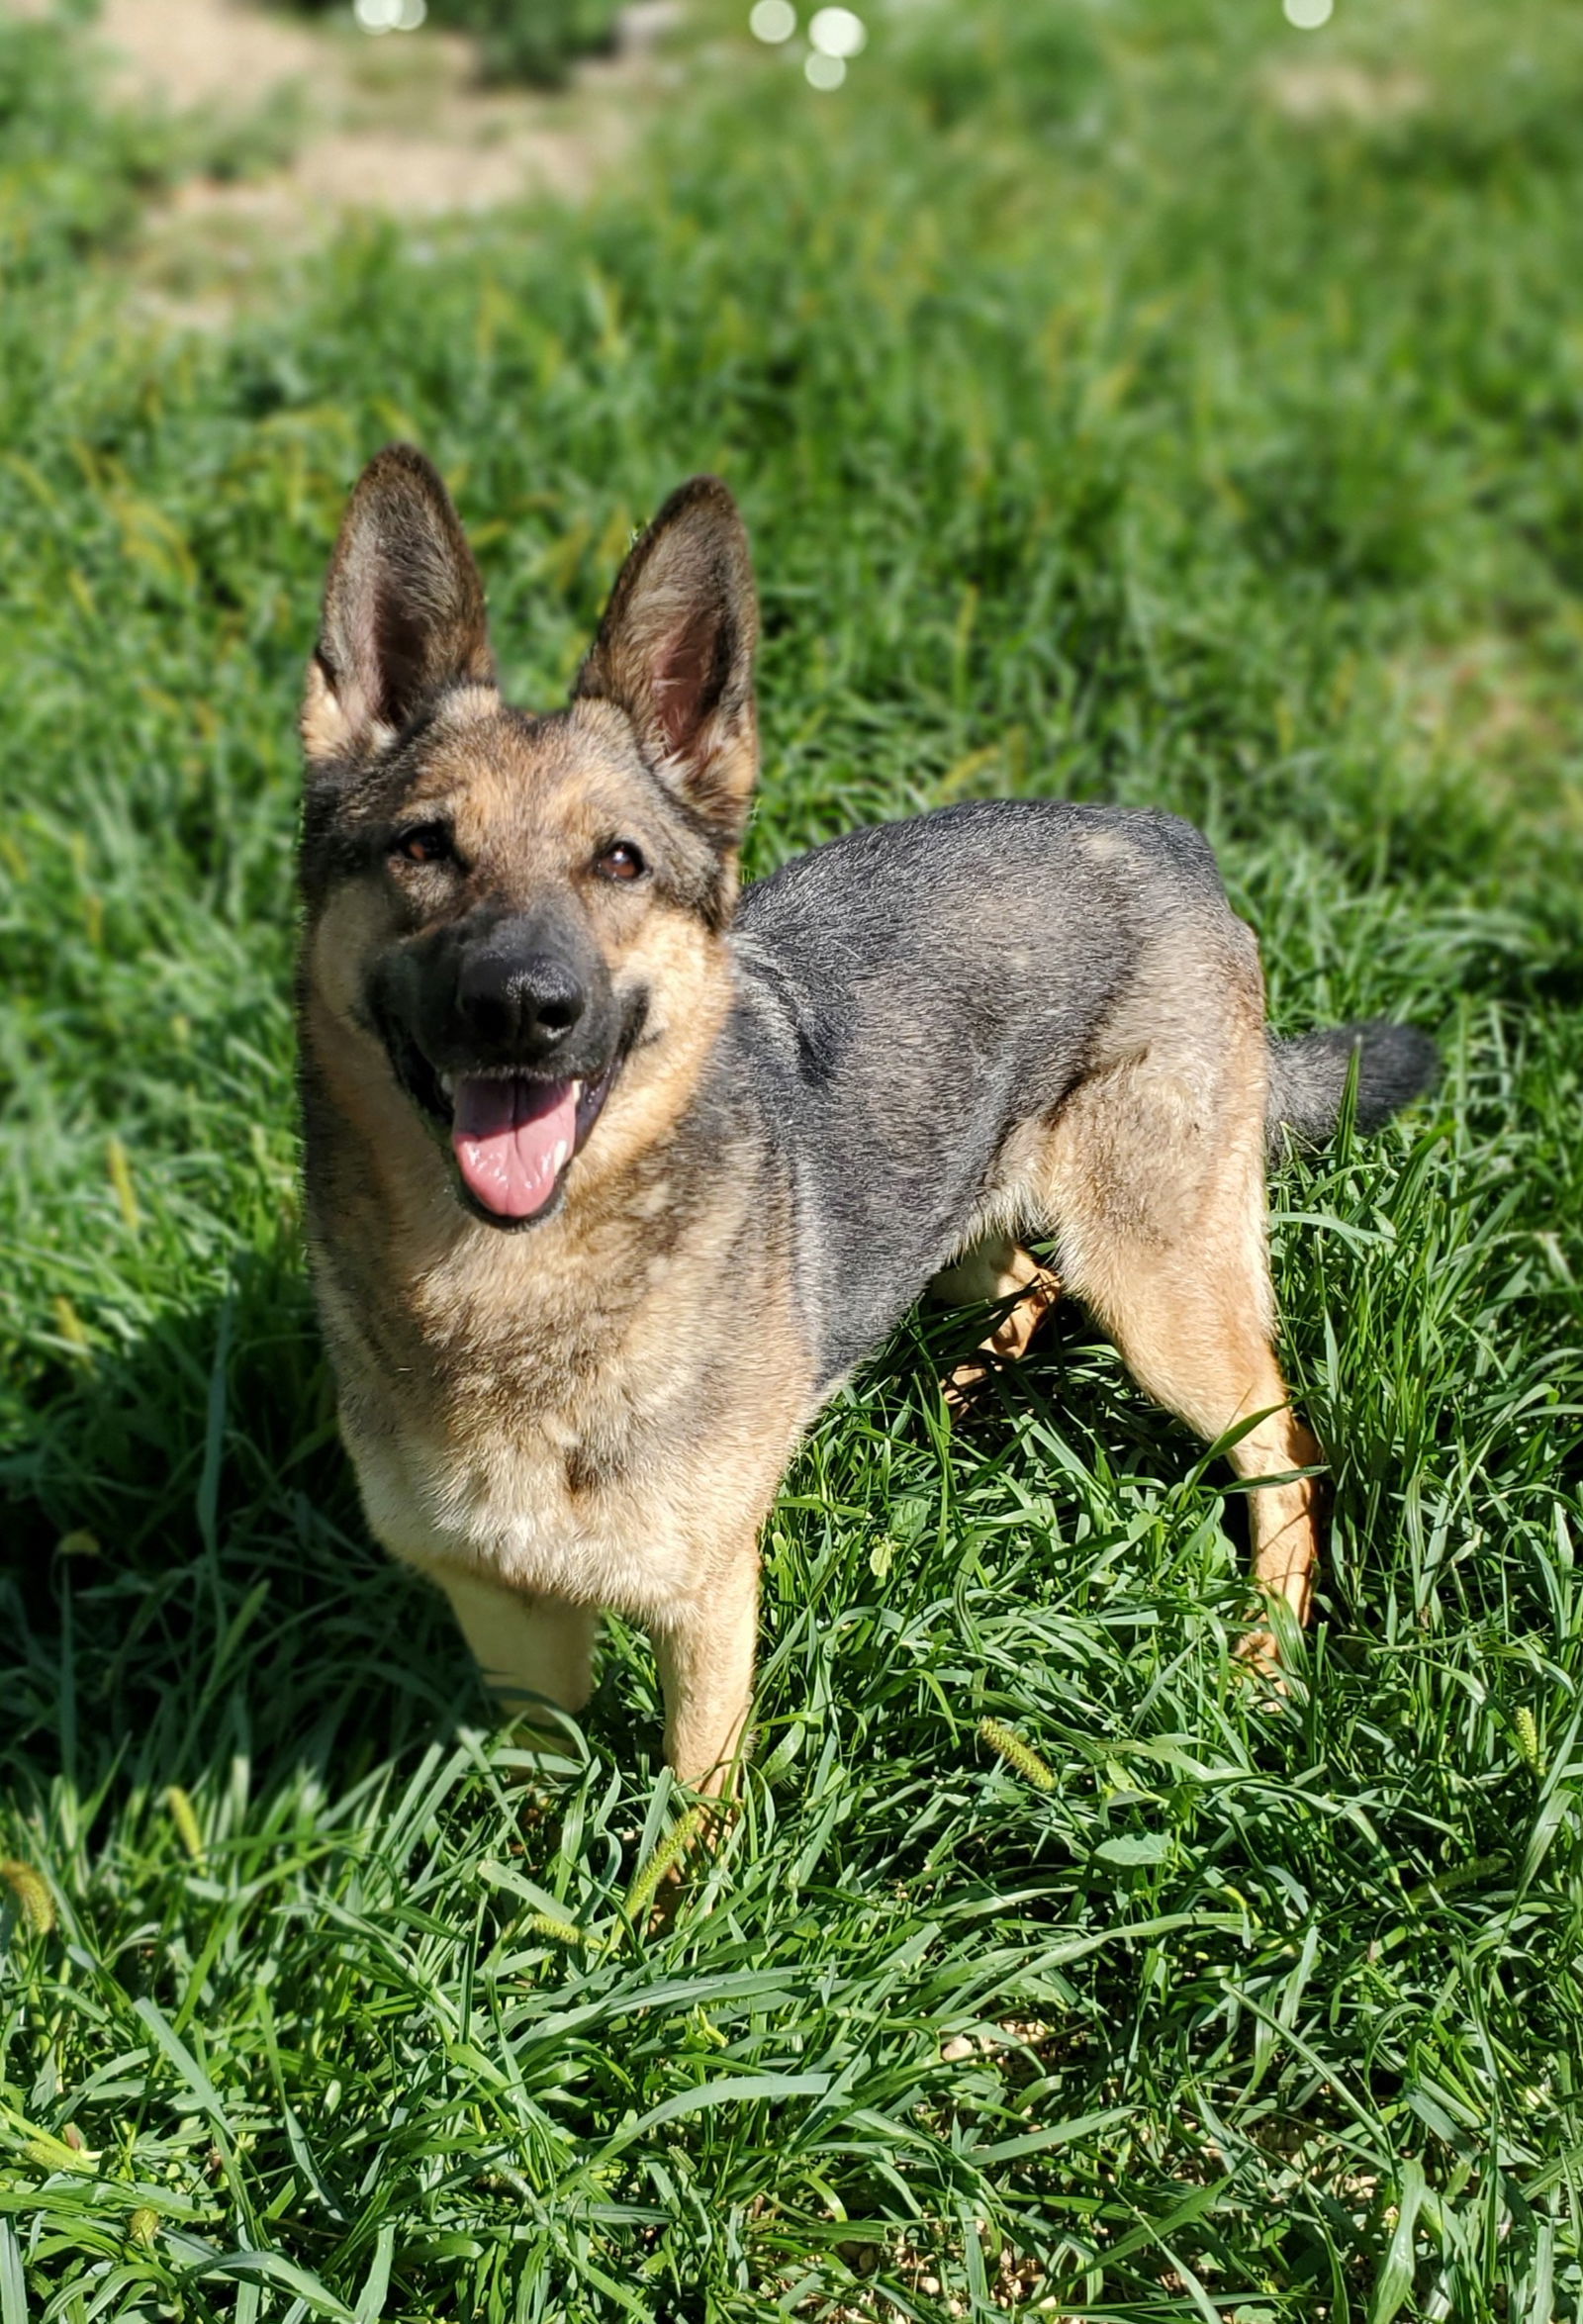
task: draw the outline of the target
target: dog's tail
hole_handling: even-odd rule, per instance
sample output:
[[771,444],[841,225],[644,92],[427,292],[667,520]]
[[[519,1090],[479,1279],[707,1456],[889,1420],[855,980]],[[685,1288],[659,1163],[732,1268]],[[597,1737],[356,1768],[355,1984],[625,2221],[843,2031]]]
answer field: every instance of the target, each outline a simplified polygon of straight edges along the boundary
[[1356,1058],[1355,1125],[1367,1133],[1381,1128],[1402,1106],[1431,1089],[1439,1079],[1440,1060],[1434,1041],[1414,1026],[1375,1020],[1316,1032],[1292,1041],[1271,1040],[1266,1131],[1271,1153],[1279,1154],[1288,1143],[1319,1148],[1331,1138],[1337,1127],[1352,1062]]

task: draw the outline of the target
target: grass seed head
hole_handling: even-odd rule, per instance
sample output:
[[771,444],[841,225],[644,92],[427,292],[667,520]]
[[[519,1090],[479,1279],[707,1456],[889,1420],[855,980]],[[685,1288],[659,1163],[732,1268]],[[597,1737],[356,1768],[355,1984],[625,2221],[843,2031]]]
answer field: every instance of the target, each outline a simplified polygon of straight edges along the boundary
[[981,1740],[1037,1790],[1047,1794],[1055,1790],[1057,1779],[1049,1765],[1034,1749],[998,1720],[986,1716],[979,1720],[978,1731]]
[[56,1913],[53,1896],[44,1876],[34,1867],[20,1860],[8,1859],[0,1861],[0,1878],[11,1889],[25,1925],[36,1935],[46,1935],[54,1928]]
[[704,1829],[709,1813],[706,1805],[697,1804],[687,1810],[638,1870],[626,1894],[623,1906],[627,1918],[635,1923],[641,1920],[654,1901],[662,1882],[690,1853]]
[[187,1856],[200,1871],[205,1868],[206,1854],[202,1831],[191,1800],[185,1790],[178,1786],[169,1786],[164,1795],[165,1802]]

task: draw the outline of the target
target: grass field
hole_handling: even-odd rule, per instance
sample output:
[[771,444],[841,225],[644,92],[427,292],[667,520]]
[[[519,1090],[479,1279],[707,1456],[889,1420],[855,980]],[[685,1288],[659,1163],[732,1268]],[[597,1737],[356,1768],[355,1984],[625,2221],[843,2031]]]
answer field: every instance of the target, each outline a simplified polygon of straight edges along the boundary
[[[1354,0],[1312,36],[1260,0],[965,0],[880,15],[843,91],[820,98],[719,0],[643,164],[586,210],[359,232],[259,285],[230,327],[182,337],[127,298],[140,205],[180,160],[152,128],[105,119],[58,28],[0,24],[0,627],[5,1559],[0,1567],[0,2318],[548,2320],[1004,2315],[1577,2324],[1583,2297],[1583,1577],[1577,1572],[1583,1248],[1583,17],[1520,0]],[[435,453],[476,531],[511,684],[538,702],[563,689],[632,527],[690,470],[723,471],[752,521],[766,604],[759,869],[845,825],[978,792],[1032,791],[1165,803],[1202,821],[1263,945],[1279,1027],[1391,1011],[1438,1030],[1443,1090],[1383,1140],[1281,1169],[1273,1193],[1285,1361],[1337,1466],[1323,1615],[1278,1710],[1238,1675],[1239,1513],[1220,1469],[1141,1399],[1075,1313],[969,1430],[949,1427],[935,1381],[969,1325],[919,1322],[836,1402],[790,1475],[767,1540],[760,1743],[740,1821],[651,1934],[645,1869],[675,1821],[645,1642],[612,1624],[582,1758],[556,1789],[497,1735],[443,1609],[370,1547],[338,1449],[298,1242],[290,1018],[295,693],[340,501],[361,459],[395,433]],[[980,1740],[987,1715],[1041,1755],[1047,1790]]]

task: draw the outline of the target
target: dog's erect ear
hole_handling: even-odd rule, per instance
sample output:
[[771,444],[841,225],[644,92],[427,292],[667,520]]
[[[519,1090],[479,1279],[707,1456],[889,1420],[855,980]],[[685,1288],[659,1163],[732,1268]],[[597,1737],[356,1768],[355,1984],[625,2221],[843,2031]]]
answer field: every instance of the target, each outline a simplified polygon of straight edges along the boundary
[[365,468],[348,505],[328,570],[319,644],[310,664],[301,721],[305,748],[311,761],[357,758],[388,743],[428,699],[450,684],[494,682],[482,583],[451,500],[430,461],[411,446],[393,443]]
[[726,846],[740,838],[757,770],[757,740],[753,686],[757,609],[747,534],[732,497],[718,479],[695,477],[671,497],[627,558],[575,690],[576,697],[607,699],[627,714],[646,754]]

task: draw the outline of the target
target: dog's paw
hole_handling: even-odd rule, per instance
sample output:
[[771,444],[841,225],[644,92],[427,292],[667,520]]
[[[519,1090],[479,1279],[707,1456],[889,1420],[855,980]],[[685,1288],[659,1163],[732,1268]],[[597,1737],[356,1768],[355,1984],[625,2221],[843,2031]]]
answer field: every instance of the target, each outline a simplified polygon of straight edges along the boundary
[[961,1419],[975,1415],[988,1381],[1000,1367],[997,1359],[977,1354],[957,1365],[940,1383],[943,1400],[954,1418]]
[[1025,1280],[1022,1292],[981,1346],[948,1374],[940,1385],[947,1407],[956,1417],[971,1415],[991,1378],[1009,1364],[1021,1359],[1063,1294],[1059,1278],[1050,1270],[1027,1261],[1032,1272]]
[[1234,1659],[1249,1675],[1261,1681],[1277,1694],[1285,1692],[1287,1680],[1278,1642],[1270,1627],[1260,1625],[1250,1631],[1236,1645]]

